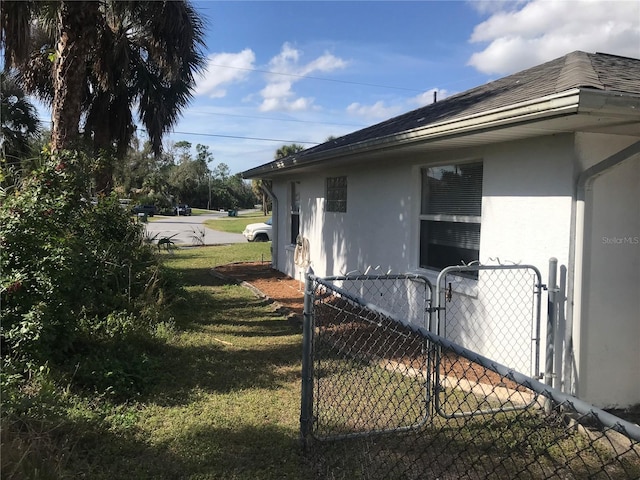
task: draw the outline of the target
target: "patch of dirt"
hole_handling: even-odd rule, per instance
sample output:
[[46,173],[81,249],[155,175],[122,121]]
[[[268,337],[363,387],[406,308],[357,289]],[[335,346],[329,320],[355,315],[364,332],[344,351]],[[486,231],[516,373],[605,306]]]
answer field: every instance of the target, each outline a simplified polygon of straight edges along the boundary
[[[264,295],[281,305],[295,316],[301,322],[303,313],[304,295],[304,282],[290,277],[279,271],[273,269],[270,263],[253,262],[255,263],[236,263],[215,267],[216,273],[240,282],[246,282]],[[482,382],[497,386],[506,386],[516,390],[523,389],[512,382],[479,365],[457,356],[449,352],[444,355],[442,368],[443,374],[478,382]],[[370,340],[373,345],[387,345],[395,339],[387,338],[386,342],[375,341],[376,334],[371,333],[361,336]],[[348,322],[338,328],[349,329],[356,328],[363,329],[359,322]],[[394,360],[410,366],[415,360],[419,362],[424,359],[394,358]],[[347,331],[344,338],[354,338]],[[328,325],[327,329],[334,329],[337,327]]]
[[233,279],[239,282],[245,282],[251,285],[257,290],[267,297],[273,300],[297,316],[302,319],[304,299],[304,282],[292,278],[272,268],[270,263],[253,262],[255,263],[236,263],[219,266],[214,269],[217,273]]

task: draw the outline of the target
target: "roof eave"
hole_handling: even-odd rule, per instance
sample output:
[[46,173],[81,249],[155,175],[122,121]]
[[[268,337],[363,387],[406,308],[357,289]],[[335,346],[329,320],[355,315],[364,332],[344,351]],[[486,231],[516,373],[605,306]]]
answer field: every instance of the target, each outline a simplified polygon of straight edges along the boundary
[[514,124],[541,120],[545,118],[574,114],[579,111],[581,89],[575,88],[563,92],[456,119],[427,125],[387,136],[379,137],[337,148],[307,155],[294,155],[280,160],[274,161],[246,171],[242,174],[244,178],[266,178],[298,168],[334,158],[343,157],[370,152],[390,147],[398,147],[413,143],[433,141],[454,135],[469,134],[481,130],[504,128]]
[[608,91],[589,89],[581,89],[579,113],[584,114],[597,114],[611,117],[615,117],[619,116],[624,117],[634,116],[636,117],[640,116],[640,94],[627,93],[614,91]]

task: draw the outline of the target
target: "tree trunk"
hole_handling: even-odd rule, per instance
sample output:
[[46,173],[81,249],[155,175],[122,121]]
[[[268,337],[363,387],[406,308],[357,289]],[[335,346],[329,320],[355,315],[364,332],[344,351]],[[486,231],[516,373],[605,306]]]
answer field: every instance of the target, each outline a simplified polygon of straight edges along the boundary
[[53,69],[54,79],[54,97],[52,109],[52,150],[57,151],[70,148],[78,136],[82,102],[85,88],[86,66],[86,60],[87,54],[94,44],[98,3],[94,1],[62,1],[60,11],[60,36],[57,46],[56,58]]

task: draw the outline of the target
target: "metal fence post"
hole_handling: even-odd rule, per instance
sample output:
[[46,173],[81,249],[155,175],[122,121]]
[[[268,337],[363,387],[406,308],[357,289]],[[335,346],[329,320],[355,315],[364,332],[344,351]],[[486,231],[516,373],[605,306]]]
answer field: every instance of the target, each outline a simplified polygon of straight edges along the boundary
[[313,337],[314,333],[313,310],[314,297],[313,276],[313,271],[310,266],[305,275],[305,286],[303,320],[303,342],[302,365],[301,403],[300,426],[300,438],[303,448],[307,447],[309,442],[313,424]]
[[557,279],[557,268],[558,260],[552,256],[549,261],[548,297],[547,323],[546,340],[545,377],[545,383],[550,386],[553,386],[553,380],[555,341],[555,334],[556,302],[556,293],[558,292]]

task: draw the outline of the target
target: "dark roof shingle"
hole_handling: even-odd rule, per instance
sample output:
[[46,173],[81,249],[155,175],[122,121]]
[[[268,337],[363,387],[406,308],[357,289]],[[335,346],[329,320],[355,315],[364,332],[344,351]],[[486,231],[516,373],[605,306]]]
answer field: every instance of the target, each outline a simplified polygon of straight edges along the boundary
[[600,53],[591,54],[579,51],[575,51],[564,56],[446,98],[440,101],[420,108],[305,150],[296,154],[296,158],[302,160],[307,156],[329,151],[333,149],[346,147],[370,140],[395,135],[421,127],[462,118],[577,88],[590,88],[607,91],[614,91],[635,94],[640,94],[640,59],[635,59]]

